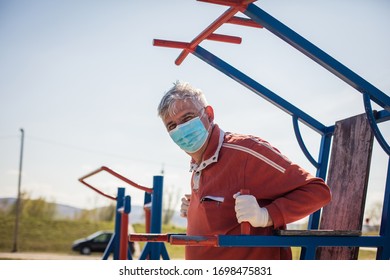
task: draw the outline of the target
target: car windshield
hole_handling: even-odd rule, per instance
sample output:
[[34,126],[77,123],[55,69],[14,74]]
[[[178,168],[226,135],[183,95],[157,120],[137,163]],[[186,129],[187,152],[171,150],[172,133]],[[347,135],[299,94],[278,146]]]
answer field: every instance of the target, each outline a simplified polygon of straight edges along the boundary
[[97,232],[96,232],[88,236],[87,239],[93,239],[100,235],[104,233],[105,232],[99,231]]

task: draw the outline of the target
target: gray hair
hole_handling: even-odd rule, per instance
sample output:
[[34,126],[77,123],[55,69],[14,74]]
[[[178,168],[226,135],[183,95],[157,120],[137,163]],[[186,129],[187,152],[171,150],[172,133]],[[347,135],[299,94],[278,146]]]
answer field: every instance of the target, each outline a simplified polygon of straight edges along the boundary
[[175,104],[177,100],[191,101],[192,103],[200,109],[209,106],[203,93],[200,89],[195,88],[191,85],[189,83],[185,82],[176,81],[173,87],[169,91],[165,93],[161,100],[157,110],[158,112],[158,116],[162,118],[168,115],[174,115],[177,113]]

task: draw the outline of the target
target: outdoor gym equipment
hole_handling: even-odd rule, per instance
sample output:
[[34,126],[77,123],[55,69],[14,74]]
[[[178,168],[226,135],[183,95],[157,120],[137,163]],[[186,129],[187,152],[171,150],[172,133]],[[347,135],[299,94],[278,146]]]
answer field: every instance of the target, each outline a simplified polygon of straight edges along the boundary
[[[376,124],[390,120],[390,97],[354,72],[257,6],[253,4],[257,0],[197,0],[203,2],[228,6],[225,12],[190,42],[181,42],[156,39],[152,42],[156,46],[183,49],[174,63],[179,66],[190,53],[194,55],[292,116],[292,121],[298,144],[309,161],[317,170],[316,175],[327,180],[332,189],[333,201],[323,209],[320,223],[320,210],[311,215],[307,231],[281,231],[272,236],[254,236],[242,235],[238,236],[222,235],[213,238],[210,243],[208,237],[196,236],[184,236],[171,234],[164,237],[166,241],[176,244],[176,240],[186,239],[185,245],[202,245],[236,247],[247,246],[301,247],[301,259],[356,259],[359,247],[377,247],[377,259],[390,259],[390,158],[388,163],[381,221],[379,234],[374,236],[360,236],[362,225],[373,141],[374,137],[385,153],[390,156],[390,147]],[[266,29],[344,81],[363,95],[364,114],[337,121],[333,126],[327,126],[282,98],[275,93],[200,46],[204,40],[213,40],[223,42],[241,44],[241,38],[235,36],[216,34],[215,31],[225,23]],[[299,121],[320,134],[321,138],[318,160],[313,157],[305,146],[299,127]],[[371,102],[374,102],[384,109],[379,111],[372,111]],[[244,18],[235,16],[239,11],[249,18]],[[136,235],[129,237],[135,239]]]
[[[153,188],[149,188],[144,186],[139,185],[109,168],[102,166],[102,167],[80,178],[79,181],[96,192],[116,202],[115,231],[103,255],[102,259],[107,260],[110,254],[113,253],[113,260],[119,260],[132,259],[131,253],[128,247],[128,227],[129,215],[131,211],[131,199],[130,195],[125,195],[125,188],[119,187],[117,192],[117,196],[115,197],[104,192],[86,182],[86,179],[103,171],[108,173],[137,189],[141,190],[145,192],[144,197],[145,224],[146,232],[153,234],[157,234],[161,233],[162,221],[162,207],[163,185],[163,176],[153,176]],[[147,242],[138,259],[144,259],[157,260],[161,258],[165,259],[169,259],[169,257],[164,243],[151,243]]]

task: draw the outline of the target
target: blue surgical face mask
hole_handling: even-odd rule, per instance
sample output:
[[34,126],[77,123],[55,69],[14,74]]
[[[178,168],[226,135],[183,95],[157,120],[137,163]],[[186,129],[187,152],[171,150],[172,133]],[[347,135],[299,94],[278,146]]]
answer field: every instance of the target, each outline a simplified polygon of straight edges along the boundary
[[209,133],[200,119],[200,117],[196,117],[184,123],[179,125],[174,129],[169,132],[170,136],[175,143],[183,150],[189,153],[194,153],[198,151],[202,147],[206,141],[208,137]]

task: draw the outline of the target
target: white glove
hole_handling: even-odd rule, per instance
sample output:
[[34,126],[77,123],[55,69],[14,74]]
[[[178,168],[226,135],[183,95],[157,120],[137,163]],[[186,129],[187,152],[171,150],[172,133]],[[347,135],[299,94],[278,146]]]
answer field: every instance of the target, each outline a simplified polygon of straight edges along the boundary
[[190,196],[192,195],[186,194],[183,198],[182,196],[181,203],[182,201],[180,212],[180,216],[183,217],[187,217],[187,213],[190,202]]
[[235,205],[236,216],[239,223],[244,222],[248,222],[254,227],[266,227],[269,219],[269,215],[267,209],[259,206],[257,201],[255,197],[251,195],[241,195],[238,193],[233,196],[236,200]]

